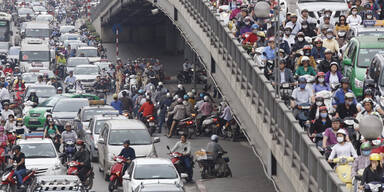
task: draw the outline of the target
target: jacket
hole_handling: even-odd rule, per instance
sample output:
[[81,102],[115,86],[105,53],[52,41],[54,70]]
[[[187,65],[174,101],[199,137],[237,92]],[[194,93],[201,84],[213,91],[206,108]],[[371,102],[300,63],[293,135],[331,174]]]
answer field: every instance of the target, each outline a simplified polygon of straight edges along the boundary
[[185,118],[186,118],[187,115],[189,115],[185,105],[181,103],[182,104],[178,104],[174,107],[173,111],[170,112],[170,114],[173,114],[173,119],[176,120],[181,120]]
[[334,59],[332,57],[330,61],[327,61],[325,58],[323,61],[322,60],[318,66],[318,71],[320,71],[326,73],[330,70],[330,63],[334,62],[338,62]]
[[[329,85],[330,71],[328,71],[325,75],[324,80],[325,78],[325,83],[328,83]],[[343,76],[340,71],[337,71],[336,73],[339,79],[339,83],[340,81],[341,80]]]
[[[295,81],[295,80],[293,76],[293,74],[291,70],[287,68],[284,69],[285,82],[290,83],[296,82]],[[278,72],[277,82],[279,82],[280,84],[281,81],[280,68]],[[271,78],[274,80],[275,80],[274,74],[275,76],[276,72],[275,74],[276,71],[273,72],[275,73],[273,73]]]

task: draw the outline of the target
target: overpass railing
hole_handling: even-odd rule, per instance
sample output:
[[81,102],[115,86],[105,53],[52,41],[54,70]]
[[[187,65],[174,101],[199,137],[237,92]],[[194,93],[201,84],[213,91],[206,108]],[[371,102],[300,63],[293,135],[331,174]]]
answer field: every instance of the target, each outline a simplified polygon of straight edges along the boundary
[[274,134],[278,144],[282,145],[284,150],[284,155],[289,157],[291,166],[295,168],[299,173],[301,181],[305,183],[308,187],[308,191],[313,191],[336,192],[346,191],[345,185],[339,180],[329,165],[325,158],[321,155],[316,147],[296,121],[292,113],[283,102],[275,97],[275,92],[270,83],[265,78],[262,72],[256,68],[253,60],[246,52],[228,29],[219,18],[214,7],[210,5],[209,1],[197,0],[179,0],[207,32],[211,38],[211,42],[219,51],[223,55],[223,59],[227,62],[227,67],[231,68],[232,74],[236,76],[236,80],[240,83],[242,88],[253,104],[260,113],[264,114],[264,120],[271,124],[271,134]]

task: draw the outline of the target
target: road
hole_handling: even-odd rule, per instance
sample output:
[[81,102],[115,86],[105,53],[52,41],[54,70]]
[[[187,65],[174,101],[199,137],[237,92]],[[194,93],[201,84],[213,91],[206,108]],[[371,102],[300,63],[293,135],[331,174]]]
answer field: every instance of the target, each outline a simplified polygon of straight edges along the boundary
[[[265,176],[262,166],[259,160],[254,154],[247,142],[234,142],[223,140],[218,141],[227,152],[231,161],[229,164],[233,173],[233,178],[220,178],[205,180],[201,180],[200,178],[198,165],[196,163],[194,170],[194,176],[195,184],[187,184],[185,188],[187,192],[195,192],[199,191],[204,192],[213,192],[217,191],[226,192],[251,192],[257,189],[264,192],[270,192],[275,191],[271,181]],[[159,58],[164,65],[166,76],[174,76],[178,71],[182,69],[183,56],[168,56],[158,51],[164,49],[153,45],[149,46],[129,44],[120,44],[120,57],[123,61],[129,58],[146,57],[154,57]],[[169,139],[161,134],[157,134],[161,140],[156,146],[159,157],[168,158],[166,146],[168,145],[171,147],[179,140],[176,138]],[[108,184],[102,177],[102,173],[99,172],[97,164],[93,164],[95,176],[93,191],[100,192],[107,191]],[[209,137],[199,137],[190,139],[192,147],[192,152],[205,148],[209,140]],[[107,53],[110,60],[114,61],[115,57],[115,44],[104,44],[108,51]],[[169,88],[171,90],[175,89],[176,84],[166,84]]]

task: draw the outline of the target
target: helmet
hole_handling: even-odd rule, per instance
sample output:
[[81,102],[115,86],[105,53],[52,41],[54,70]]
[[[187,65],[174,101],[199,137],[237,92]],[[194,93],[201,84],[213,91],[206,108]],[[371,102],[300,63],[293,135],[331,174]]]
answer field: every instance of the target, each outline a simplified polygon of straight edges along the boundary
[[258,29],[259,27],[259,25],[257,24],[253,24],[251,27],[252,31],[254,29]]
[[113,99],[117,99],[118,97],[119,96],[115,93],[114,95],[113,93]]
[[323,72],[318,72],[317,74],[318,78],[320,76],[325,76],[325,73]]
[[373,93],[372,89],[368,88],[365,90],[364,91],[364,96],[367,95],[373,95]]
[[199,96],[201,98],[203,98],[205,96],[204,93],[200,93]]
[[322,106],[320,107],[319,108],[319,112],[323,111],[327,111],[327,107],[326,106]]
[[16,145],[12,147],[12,151],[19,150],[20,152],[21,148],[19,145]]
[[327,33],[332,33],[333,35],[333,30],[331,29],[327,29],[326,33],[329,34]]
[[23,119],[21,118],[17,118],[16,121],[21,121],[22,123]]
[[192,92],[188,92],[187,95],[188,97],[192,97],[193,95],[193,93]]
[[299,83],[306,83],[306,79],[304,77],[300,77],[298,80]]
[[144,90],[143,89],[139,89],[138,92],[139,94],[143,94],[144,92]]
[[193,89],[190,91],[194,94],[197,92],[195,91],[197,90]]
[[217,142],[219,137],[216,135],[214,133],[211,137],[211,141],[216,141]]
[[288,25],[283,29],[286,30],[291,30],[292,32],[292,27],[289,25]]
[[324,41],[319,37],[317,37],[314,41],[314,42],[318,42],[322,43]]
[[62,87],[58,87],[57,90],[63,90],[63,88]]
[[265,39],[266,36],[264,32],[262,31],[258,31],[257,34],[257,36],[262,37],[264,37]]
[[371,142],[365,142],[361,144],[360,149],[363,150],[370,150],[372,147],[370,143]]
[[[332,50],[328,49],[326,49],[324,53],[327,54],[333,54]],[[333,63],[333,62],[332,61],[332,63]]]
[[126,144],[130,145],[130,140],[126,140],[125,139],[124,144]]
[[344,83],[350,84],[349,83],[349,78],[347,77],[343,77],[341,80],[342,85]]
[[189,98],[190,97],[186,94],[183,96],[184,100],[188,100]]
[[[339,67],[337,62],[331,62],[330,64],[330,68],[332,65],[336,65],[337,69]],[[348,78],[348,82],[349,84],[349,80]]]
[[67,127],[71,127],[71,124],[68,122],[67,122],[64,127],[66,128]]
[[305,45],[303,48],[303,50],[311,50],[311,46],[309,45]]
[[368,103],[372,103],[370,104],[373,105],[373,100],[370,98],[366,98],[364,99],[363,99],[362,103],[364,104],[368,102]]
[[334,117],[333,119],[332,117],[332,122],[340,122],[342,120],[338,117]]
[[323,103],[324,99],[324,98],[320,96],[321,97],[317,96],[319,97],[315,97],[315,101],[317,102],[318,101],[322,101]]
[[163,84],[163,82],[158,82],[158,86],[162,86]]
[[303,56],[301,60],[301,62],[306,61],[310,61],[309,57],[305,56]]
[[172,95],[168,92],[166,95],[166,97],[170,98],[171,96]]
[[119,58],[116,58],[117,61],[121,61],[121,58],[117,57]]
[[182,90],[183,86],[182,84],[178,84],[177,86],[180,90],[181,88]]
[[80,139],[79,138],[76,142],[76,145],[84,145],[84,141]]
[[[305,34],[302,32],[300,32],[296,35],[299,36],[303,36],[304,38]],[[304,47],[305,47],[305,46],[304,45]]]
[[349,92],[345,94],[345,98],[347,99],[350,98],[354,98],[354,94],[350,92]]
[[209,99],[209,97],[208,96],[204,96],[203,100],[204,98],[204,101],[208,101]]
[[344,129],[339,129],[336,134],[336,135],[339,134],[343,134],[345,137],[347,135]]
[[380,161],[381,159],[381,155],[377,153],[372,153],[370,156],[370,160],[373,161]]
[[177,104],[178,102],[179,104],[183,102],[183,99],[182,98],[178,98],[177,100]]

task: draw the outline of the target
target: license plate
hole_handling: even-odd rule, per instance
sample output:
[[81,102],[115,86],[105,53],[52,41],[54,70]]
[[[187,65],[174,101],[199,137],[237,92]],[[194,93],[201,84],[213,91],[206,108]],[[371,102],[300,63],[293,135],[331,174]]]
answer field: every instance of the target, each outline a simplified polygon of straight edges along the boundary
[[30,121],[38,121],[38,119],[36,118],[30,118]]
[[149,122],[149,126],[154,126],[156,124],[153,122]]

